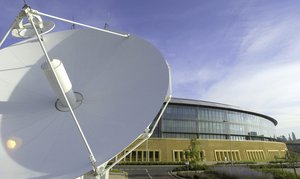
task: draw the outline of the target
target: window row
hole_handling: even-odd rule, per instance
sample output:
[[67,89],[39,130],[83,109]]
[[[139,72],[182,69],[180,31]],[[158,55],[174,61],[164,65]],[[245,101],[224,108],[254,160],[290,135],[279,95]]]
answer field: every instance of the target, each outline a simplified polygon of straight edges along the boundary
[[265,154],[263,150],[246,150],[247,159],[251,161],[254,161],[265,160],[266,158]]
[[240,153],[239,150],[215,150],[214,152],[215,156],[215,160],[218,161],[226,161],[224,162],[231,161],[240,161],[241,159]]
[[251,140],[268,141],[272,141],[275,139],[269,138],[260,137],[244,136],[235,135],[219,134],[199,134],[191,133],[193,134],[185,133],[162,133],[161,136],[163,138],[185,138],[189,139],[194,138],[203,139],[207,139],[214,140],[212,139],[219,140],[232,140],[236,141]]
[[163,118],[177,120],[175,119],[182,120],[206,120],[211,121],[222,122],[227,121],[233,123],[243,123],[252,124],[254,123],[258,125],[269,126],[274,126],[273,122],[272,122],[265,118],[255,115],[243,112],[233,111],[222,109],[211,108],[196,106],[192,106],[176,105],[172,104],[167,107],[166,111],[163,116]]
[[161,131],[163,132],[186,133],[203,133],[226,134],[245,135],[258,136],[262,136],[266,137],[271,138],[275,136],[275,126],[264,126],[255,124],[236,124],[228,122],[214,122],[186,120],[175,120],[163,119],[160,124],[161,126]]
[[[160,152],[159,150],[151,150],[147,151],[143,150],[136,150],[134,151],[133,151],[124,158],[124,161],[129,162],[157,162],[161,161],[161,157]],[[125,154],[127,151],[124,153]]]
[[[190,157],[189,152],[188,150],[184,151],[185,150],[173,150],[172,153],[172,161],[177,162],[183,162],[190,161]],[[198,155],[197,157],[199,161],[201,161],[205,160],[205,151],[203,150],[201,151],[199,151],[197,155]]]

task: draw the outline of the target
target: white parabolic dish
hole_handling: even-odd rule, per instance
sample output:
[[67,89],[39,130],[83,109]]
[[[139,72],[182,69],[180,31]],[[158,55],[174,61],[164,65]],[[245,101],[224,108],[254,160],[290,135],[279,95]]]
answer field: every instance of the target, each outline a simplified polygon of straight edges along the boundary
[[[74,111],[99,165],[109,160],[133,141],[153,120],[161,108],[167,94],[169,81],[168,68],[166,63],[159,51],[146,41],[134,36],[127,38],[92,30],[71,30],[44,35],[43,41],[48,51],[50,58],[56,58],[63,62],[72,83],[74,92],[80,92],[83,96],[83,103]],[[46,60],[37,39],[30,39],[0,50],[0,123],[1,131],[0,160],[1,164],[0,171],[0,178],[73,178],[81,175],[91,170],[89,155],[73,120],[69,112],[59,112],[54,105],[57,98],[44,75],[40,66]]]

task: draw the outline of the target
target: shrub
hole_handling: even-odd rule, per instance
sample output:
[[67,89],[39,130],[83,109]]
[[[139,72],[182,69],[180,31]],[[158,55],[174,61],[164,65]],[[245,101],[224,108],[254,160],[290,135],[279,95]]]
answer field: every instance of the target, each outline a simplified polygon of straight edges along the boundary
[[300,179],[300,176],[296,176],[296,175],[290,172],[286,171],[284,171],[277,169],[263,168],[265,169],[261,169],[261,171],[265,172],[270,173],[274,176],[274,179]]
[[208,166],[204,164],[202,165],[195,164],[193,165],[189,165],[189,170],[207,170],[208,168]]
[[211,171],[215,173],[221,178],[225,178],[240,179],[240,178],[247,179],[269,179],[273,178],[271,174],[267,173],[259,172],[261,171],[256,171],[247,167],[243,166],[217,166],[211,168]]
[[269,161],[270,164],[274,164],[283,163],[287,163],[289,161],[285,160],[272,160],[274,161]]
[[236,164],[243,164],[247,165],[252,164],[257,164],[257,162],[253,161],[234,161],[233,163],[226,161],[227,162],[224,161],[222,162],[217,162],[216,165],[221,165]]
[[118,163],[118,165],[183,165],[186,163],[182,162],[122,162]]
[[207,165],[203,164],[204,165],[192,164],[194,165],[182,166],[176,167],[176,168],[172,170],[174,171],[192,171],[203,170],[207,170],[209,167]]

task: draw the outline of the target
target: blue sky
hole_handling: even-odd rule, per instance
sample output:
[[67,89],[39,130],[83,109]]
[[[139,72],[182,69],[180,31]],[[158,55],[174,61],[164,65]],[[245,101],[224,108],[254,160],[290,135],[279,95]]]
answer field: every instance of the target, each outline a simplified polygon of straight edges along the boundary
[[[107,0],[50,0],[46,1],[36,0],[27,0],[28,4],[34,9],[50,14],[74,20],[99,27],[103,27],[105,22],[109,23],[109,28],[113,30],[127,32],[141,37],[149,41],[157,47],[172,67],[173,85],[173,96],[219,102],[238,106],[272,116],[278,120],[277,135],[282,134],[286,135],[292,131],[300,138],[300,80],[300,16],[298,12],[300,1],[292,0],[287,1],[275,0],[271,1],[263,0],[229,0],[197,1],[153,0],[149,1],[143,0],[129,0],[125,1]],[[0,36],[2,37],[23,5],[23,0],[1,0],[2,8],[0,15]],[[70,24],[56,23],[56,30],[69,29]],[[12,41],[10,37],[5,45],[9,45]]]

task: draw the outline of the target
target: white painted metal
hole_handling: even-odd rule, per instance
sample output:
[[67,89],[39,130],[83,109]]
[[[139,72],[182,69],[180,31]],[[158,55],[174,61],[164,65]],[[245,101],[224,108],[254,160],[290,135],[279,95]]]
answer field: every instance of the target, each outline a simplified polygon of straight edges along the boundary
[[12,30],[14,26],[16,23],[16,21],[14,21],[11,26],[10,26],[8,30],[2,39],[0,43],[0,49],[1,47],[5,41]]
[[[25,23],[27,24],[23,24],[22,27],[20,27],[12,29],[12,34],[14,37],[23,38],[30,38],[35,36],[35,32],[34,29],[30,23]],[[48,33],[54,29],[55,28],[55,24],[51,21],[45,21],[47,22],[42,21],[39,25],[35,25],[39,27],[38,29],[38,33],[42,35]]]
[[171,99],[171,95],[166,98],[166,101],[156,121],[151,130],[147,128],[145,129],[144,133],[140,135],[137,139],[142,139],[127,151],[126,152],[123,156],[119,157],[115,162],[105,169],[105,173],[109,172],[110,168],[111,169],[117,164],[121,161],[128,155],[138,147],[141,145],[151,137],[154,131],[157,126],[158,122],[159,122]]
[[18,15],[1,41],[0,43],[0,47],[2,46],[8,35],[11,31],[14,37],[23,38],[27,38],[34,37],[35,33],[33,28],[30,23],[24,24],[23,23],[23,18],[26,17],[26,14],[29,13],[34,17],[34,23],[37,28],[39,28],[39,34],[43,35],[47,33],[48,33],[54,29],[55,25],[53,22],[49,21],[43,22],[41,16],[43,16],[58,20],[75,25],[77,25],[91,29],[100,31],[104,32],[123,37],[128,37],[131,35],[129,34],[124,34],[105,29],[103,29],[77,22],[59,17],[40,12],[36,10],[32,9],[26,4],[25,4],[23,8]]
[[[132,36],[125,38],[104,32],[89,30],[73,30],[43,35],[43,42],[50,56],[61,60],[66,68],[74,91],[80,92],[84,97],[82,104],[75,111],[87,139],[97,160],[97,165],[104,163],[121,151],[139,135],[152,121],[159,111],[167,94],[169,77],[167,65],[160,53],[149,43],[139,38]],[[1,131],[0,144],[0,178],[32,178],[36,177],[53,178],[70,178],[82,175],[90,170],[90,162],[86,154],[85,146],[78,133],[75,125],[68,113],[58,111],[54,106],[56,99],[40,67],[45,60],[43,52],[34,38],[25,41],[0,50],[0,125]],[[13,148],[7,144],[16,144]]]
[[22,10],[21,10],[16,18],[13,22],[8,30],[2,39],[0,43],[0,47],[3,45],[4,41],[5,41],[12,30],[13,29],[17,27],[15,26],[18,26],[22,20],[25,15],[25,12]]
[[[120,157],[108,167],[104,170],[107,172],[111,169],[117,164],[121,161],[128,155],[138,147],[141,145],[151,137],[154,131],[162,117],[168,105],[171,100],[172,96],[172,82],[171,69],[170,65],[166,62],[166,63],[168,67],[169,79],[169,83],[168,94],[166,98],[165,97],[165,102],[158,115],[157,119],[155,120],[153,125],[151,129],[148,126],[144,131],[137,139],[140,139],[140,142],[137,143],[130,148],[124,155]],[[126,147],[127,148],[132,145],[131,144]],[[147,145],[148,148],[148,142],[146,145]],[[133,142],[134,143],[136,140]]]
[[82,23],[78,23],[78,22],[62,18],[55,16],[40,12],[36,10],[31,10],[31,13],[38,15],[39,15],[51,18],[65,22],[77,25],[88,28],[104,32],[119,36],[124,37],[128,37],[131,35],[127,34],[124,34],[116,32],[111,31],[109,30],[103,29],[88,25]]
[[[72,85],[67,73],[62,62],[61,61],[57,59],[53,59],[51,62],[51,63],[60,83],[62,86],[63,93],[65,93],[67,98],[69,102],[72,107],[76,105],[76,100],[77,100],[72,88]],[[59,102],[63,103],[61,105],[65,107],[67,107],[67,103],[64,98],[62,93],[58,85],[57,84],[55,77],[48,62],[45,61],[41,66],[49,82],[55,93],[59,99]]]
[[38,32],[36,25],[34,21],[34,15],[33,15],[29,12],[31,8],[27,8],[23,10],[25,11],[27,17],[33,28],[37,37],[39,43],[43,52],[45,57],[46,57],[46,62],[48,63],[51,70],[52,75],[53,75],[58,87],[59,87],[59,90],[62,95],[63,98],[62,99],[66,104],[75,123],[81,137],[83,141],[85,146],[89,153],[89,158],[91,162],[93,171],[94,171],[97,176],[99,174],[98,171],[95,157],[90,147],[79,123],[76,116],[63,88],[63,84],[60,82],[65,82],[60,80],[52,64],[43,42],[42,41],[41,36]]

